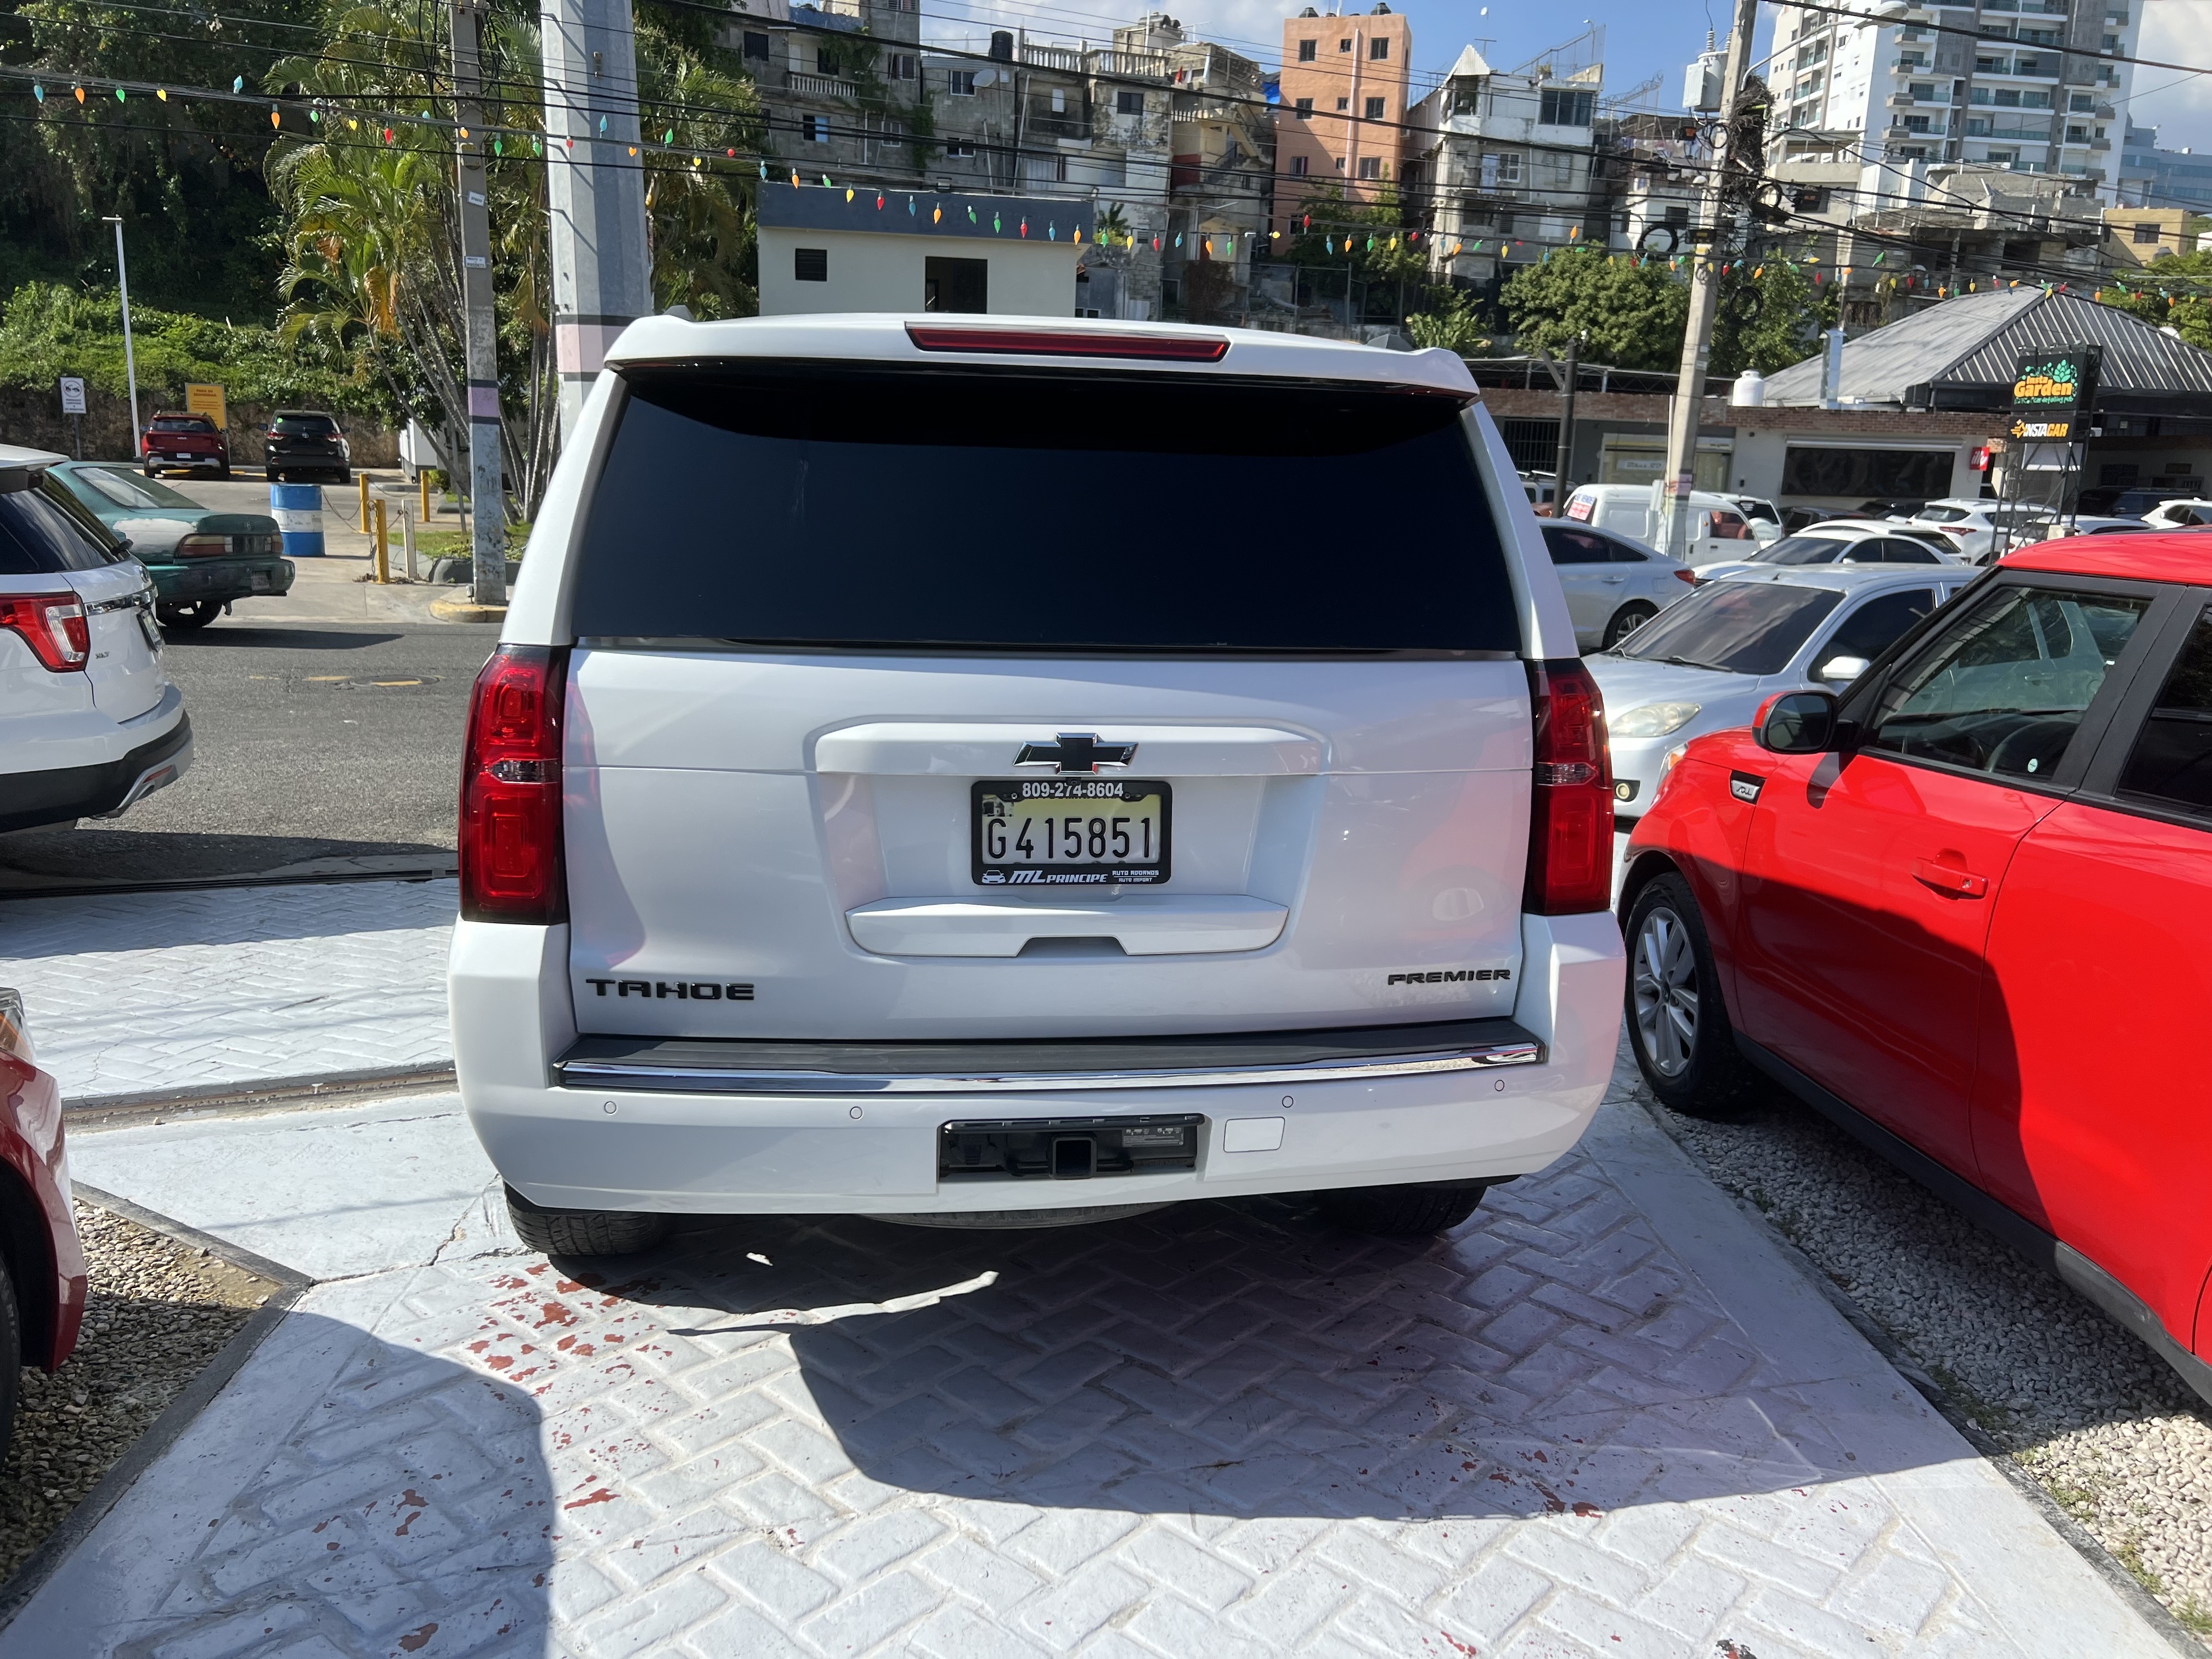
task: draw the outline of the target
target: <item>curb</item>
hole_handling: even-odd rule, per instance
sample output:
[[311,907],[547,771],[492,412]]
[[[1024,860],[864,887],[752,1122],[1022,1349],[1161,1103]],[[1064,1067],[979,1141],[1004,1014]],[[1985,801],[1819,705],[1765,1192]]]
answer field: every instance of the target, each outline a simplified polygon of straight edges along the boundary
[[73,1131],[174,1118],[243,1115],[254,1112],[310,1109],[363,1097],[447,1091],[457,1086],[453,1066],[445,1066],[379,1068],[294,1078],[226,1082],[198,1086],[64,1100],[64,1118]]
[[74,1188],[76,1197],[151,1231],[209,1254],[271,1285],[271,1292],[207,1365],[151,1423],[0,1589],[0,1632],[30,1603],[56,1571],[119,1502],[143,1473],[177,1442],[314,1283],[308,1277],[216,1237],[82,1183]]
[[429,607],[430,615],[437,620],[457,623],[499,623],[504,621],[508,608],[505,605],[479,605],[471,599],[457,599],[433,600]]
[[1939,1383],[1905,1353],[1896,1340],[1763,1212],[1721,1183],[1696,1149],[1673,1133],[1665,1109],[1650,1099],[1639,1079],[1628,1098],[1712,1186],[1742,1213],[1778,1253],[2057,1533],[2181,1659],[2204,1659],[2206,1647],[2113,1556],[2105,1546],[2063,1510],[2054,1498],[2018,1462],[1972,1420]]

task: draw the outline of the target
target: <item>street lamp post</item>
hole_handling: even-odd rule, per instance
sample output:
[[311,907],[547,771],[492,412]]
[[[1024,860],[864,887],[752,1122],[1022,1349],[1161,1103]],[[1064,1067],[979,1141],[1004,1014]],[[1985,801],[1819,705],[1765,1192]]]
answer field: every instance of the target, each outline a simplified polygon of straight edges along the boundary
[[123,232],[123,220],[118,216],[105,216],[105,222],[114,225],[124,341],[131,419],[133,462],[143,460],[143,447],[135,374],[135,367]]

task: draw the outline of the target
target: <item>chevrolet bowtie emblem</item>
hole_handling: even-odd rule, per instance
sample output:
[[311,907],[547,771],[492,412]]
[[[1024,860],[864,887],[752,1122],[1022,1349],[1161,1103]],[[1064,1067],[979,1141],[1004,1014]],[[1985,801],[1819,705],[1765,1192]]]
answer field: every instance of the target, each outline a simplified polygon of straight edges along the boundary
[[1025,744],[1016,757],[1016,766],[1051,766],[1057,773],[1095,773],[1102,767],[1124,768],[1133,762],[1138,746],[1134,744],[1100,743],[1095,733],[1059,732],[1054,742]]

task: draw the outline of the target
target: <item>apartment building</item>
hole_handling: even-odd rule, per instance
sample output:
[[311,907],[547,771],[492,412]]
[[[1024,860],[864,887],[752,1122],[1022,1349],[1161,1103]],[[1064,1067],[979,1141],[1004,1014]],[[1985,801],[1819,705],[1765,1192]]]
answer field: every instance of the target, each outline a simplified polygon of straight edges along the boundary
[[1467,285],[1490,287],[1513,265],[1537,262],[1547,250],[1589,237],[1600,247],[1608,241],[1605,206],[1595,172],[1594,130],[1605,69],[1589,50],[1599,38],[1593,33],[1507,71],[1495,70],[1473,45],[1465,48],[1440,85],[1413,107],[1406,176],[1427,204],[1434,271]]
[[1775,95],[1770,158],[1845,149],[1867,164],[1976,164],[2065,176],[2111,199],[2117,187],[2123,112],[2131,92],[2131,66],[2108,58],[2135,52],[2143,0],[1961,0],[1957,3],[1919,3],[1895,21],[1862,21],[1787,3],[1778,8],[1775,53],[1765,72]]
[[924,149],[917,143],[914,112],[922,98],[919,46],[920,0],[820,0],[820,4],[790,4],[787,0],[744,0],[742,15],[720,27],[722,43],[742,56],[758,90],[765,117],[764,146],[771,173],[789,170],[810,177],[827,173],[889,182],[917,180]]
[[1221,319],[1243,310],[1255,240],[1266,228],[1273,168],[1272,124],[1260,64],[1216,44],[1191,38],[1174,18],[1154,12],[1114,31],[1110,44],[1030,41],[1024,32],[996,30],[985,40],[935,42],[922,52],[921,74],[933,141],[927,178],[938,189],[1018,193],[1069,204],[1056,234],[1066,237],[1079,223],[1088,248],[1078,272],[1077,313],[1139,319],[1170,314]]
[[2186,207],[2200,213],[2212,213],[2212,155],[2196,156],[2191,148],[2166,149],[2158,145],[2159,128],[2137,126],[2130,118],[2124,126],[2118,198],[2123,204],[2156,207]]
[[1283,24],[1279,118],[1276,124],[1275,195],[1285,212],[1308,193],[1341,187],[1349,198],[1367,201],[1402,179],[1408,116],[1412,43],[1409,21],[1380,0],[1369,13],[1322,13],[1310,5]]

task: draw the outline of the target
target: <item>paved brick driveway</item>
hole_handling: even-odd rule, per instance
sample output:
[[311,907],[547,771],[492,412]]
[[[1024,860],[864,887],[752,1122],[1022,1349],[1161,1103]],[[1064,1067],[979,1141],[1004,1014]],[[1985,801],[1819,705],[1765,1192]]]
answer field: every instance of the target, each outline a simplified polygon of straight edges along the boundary
[[1294,1202],[1190,1205],[1101,1227],[978,1235],[857,1221],[753,1220],[695,1231],[618,1279],[571,1279],[474,1218],[422,1261],[321,1285],[6,1633],[8,1650],[50,1655],[1712,1655],[1724,1639],[1763,1659],[1793,1654],[2152,1655],[2165,1647],[1773,1253],[1632,1104],[1609,1106],[1584,1149],[1547,1174],[1493,1192],[1474,1221],[1444,1241],[1386,1244],[1334,1231]]

